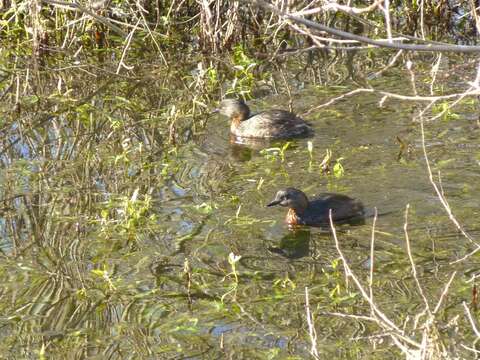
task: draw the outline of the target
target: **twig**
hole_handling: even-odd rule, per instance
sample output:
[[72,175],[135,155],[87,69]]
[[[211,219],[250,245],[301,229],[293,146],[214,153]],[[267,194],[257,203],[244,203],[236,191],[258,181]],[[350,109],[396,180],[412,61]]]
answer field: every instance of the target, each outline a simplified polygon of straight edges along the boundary
[[395,64],[399,57],[403,52],[403,50],[399,50],[391,59],[387,65],[382,69],[373,74],[369,75],[368,78],[369,80],[372,79],[376,78],[389,69]]
[[[476,96],[480,95],[480,90],[470,87],[466,92],[440,96],[412,96],[404,95],[371,89],[365,88],[356,89],[352,91],[348,92],[330,100],[325,103],[315,107],[301,114],[303,116],[307,116],[313,112],[325,107],[329,106],[338,101],[350,96],[360,93],[377,93],[385,97],[408,101],[426,101],[435,102],[439,100],[445,100],[459,98],[463,98],[467,96]],[[429,120],[435,120],[438,117],[435,117]]]
[[477,354],[480,354],[480,351],[475,349],[471,347],[469,347],[463,344],[460,344],[460,346],[461,346],[467,350],[471,351]]
[[333,312],[322,312],[321,315],[325,315],[334,316],[345,318],[350,318],[358,320],[363,320],[367,321],[378,322],[374,317],[358,315],[349,314]]
[[317,336],[316,329],[315,329],[313,316],[310,311],[308,287],[305,287],[305,305],[307,322],[308,326],[311,345],[310,353],[315,359],[319,359],[319,356],[317,348]]
[[364,299],[369,303],[372,310],[372,313],[375,317],[376,323],[380,326],[392,331],[391,337],[393,341],[395,341],[400,348],[405,348],[405,346],[400,346],[399,338],[409,344],[418,348],[422,347],[418,342],[404,335],[403,331],[399,328],[377,307],[363,287],[358,279],[351,270],[351,269],[340,247],[332,217],[332,211],[330,208],[329,213],[330,226],[335,243],[337,251],[342,260],[347,276],[351,277]]
[[452,282],[455,277],[457,272],[455,271],[454,271],[451,276],[444,289],[436,306],[433,312],[433,314],[436,314],[440,309],[442,303],[444,299],[448,293],[448,291]]
[[[480,250],[480,245],[465,231],[463,227],[458,221],[454,215],[447,200],[433,179],[433,176],[427,152],[426,150],[423,114],[420,114],[419,117],[420,121],[421,135],[422,150],[423,150],[426,166],[430,183],[431,183],[436,193],[438,198],[443,206],[448,215],[449,218],[466,239],[476,246],[475,252]],[[452,264],[465,259],[465,257],[463,258],[452,262]]]
[[392,32],[391,25],[389,8],[390,2],[389,0],[384,0],[383,10],[385,19],[386,30],[389,44],[390,43],[392,43]]
[[431,80],[430,87],[430,94],[433,95],[434,82],[435,84],[437,74],[440,67],[440,63],[441,63],[443,57],[440,53],[436,62],[433,66],[431,72],[432,82]]
[[413,92],[416,97],[418,96],[418,93],[416,88],[415,79],[415,75],[412,69],[413,68],[413,64],[411,60],[408,60],[406,64],[406,67],[408,71],[410,76],[410,80]]
[[370,297],[373,302],[373,287],[372,289],[373,282],[374,260],[375,237],[375,228],[378,215],[377,209],[375,206],[374,210],[374,214],[372,226],[371,240],[370,253],[370,266],[369,287],[369,291]]
[[79,11],[83,13],[87,14],[109,28],[123,37],[127,37],[127,34],[117,26],[113,24],[106,18],[98,15],[94,13],[77,3],[73,3],[55,0],[40,0],[44,3],[50,5],[67,8],[74,11]]
[[372,4],[366,7],[362,8],[357,8],[339,4],[334,2],[329,2],[325,5],[320,8],[313,9],[304,11],[300,11],[292,13],[292,15],[297,16],[301,16],[310,15],[325,11],[342,11],[349,14],[359,14],[372,11],[376,8],[381,4],[383,0],[377,0]]
[[429,304],[427,299],[423,291],[423,289],[418,279],[416,268],[413,257],[411,251],[410,242],[408,232],[408,216],[409,204],[406,204],[405,215],[404,232],[407,250],[407,252],[410,262],[413,277],[417,286],[419,292],[425,305],[426,310],[428,315],[431,316],[431,312]]
[[[148,32],[160,55],[166,66],[168,66],[168,63],[161,49],[161,48],[151,30],[144,15],[144,9],[141,7],[140,2],[136,1],[138,2],[135,3],[138,8],[141,8],[139,12],[142,19],[144,23],[144,27],[147,31]],[[139,23],[134,27],[136,28],[138,24]]]
[[420,3],[420,25],[421,35],[422,39],[425,39],[424,22],[424,0],[421,0]]
[[465,313],[468,319],[477,338],[480,338],[480,332],[477,327],[475,321],[472,316],[469,308],[465,301],[463,301],[462,304],[464,308]]
[[127,66],[124,62],[125,57],[132,40],[133,36],[134,33],[137,28],[138,24],[140,23],[140,19],[139,18],[135,26],[129,34],[128,33],[127,39],[127,43],[124,48],[122,52],[122,55],[115,74],[119,74],[121,68],[123,67],[128,70],[134,69],[133,68],[133,66]]
[[471,10],[473,18],[475,19],[475,23],[477,34],[480,33],[480,20],[477,13],[476,3],[474,0],[470,0],[470,3],[472,10]]

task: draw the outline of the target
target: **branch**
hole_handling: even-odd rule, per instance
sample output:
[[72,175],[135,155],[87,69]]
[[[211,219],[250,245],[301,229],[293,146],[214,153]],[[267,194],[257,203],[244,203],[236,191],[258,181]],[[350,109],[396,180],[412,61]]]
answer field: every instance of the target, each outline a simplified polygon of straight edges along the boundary
[[[400,100],[411,101],[426,101],[435,102],[441,100],[458,99],[462,99],[467,96],[476,96],[480,95],[480,90],[475,89],[474,87],[471,87],[462,93],[455,93],[447,95],[437,96],[414,96],[404,95],[382,91],[368,88],[359,88],[343,94],[331,99],[325,103],[315,107],[301,114],[303,116],[307,116],[313,112],[325,107],[332,105],[334,103],[359,93],[377,93],[383,96],[382,103],[384,102],[386,98],[392,98]],[[433,120],[438,117],[438,115],[430,120]],[[440,116],[443,114],[442,112]]]
[[370,44],[379,47],[395,49],[401,49],[409,51],[434,52],[447,52],[470,53],[480,52],[480,46],[450,45],[416,45],[392,43],[385,41],[374,40],[370,38],[354,34],[333,28],[299,17],[286,13],[262,0],[251,0],[251,3],[261,8],[268,9],[278,16],[286,20],[290,20],[296,23],[302,24],[310,28],[326,32],[332,35],[338,36],[342,38],[359,41],[360,42]]
[[109,28],[123,37],[127,37],[127,34],[117,26],[113,24],[106,18],[98,15],[94,13],[77,3],[73,3],[55,0],[42,0],[43,3],[46,4],[69,9],[74,11],[78,11],[86,14],[90,16]]
[[332,217],[332,211],[330,208],[329,213],[330,227],[337,251],[343,263],[346,276],[351,278],[360,292],[364,300],[368,302],[371,308],[371,317],[375,319],[376,323],[380,326],[389,331],[392,339],[399,347],[403,345],[397,340],[400,339],[411,346],[419,349],[422,345],[405,335],[403,330],[398,327],[378,308],[351,269],[340,247]]

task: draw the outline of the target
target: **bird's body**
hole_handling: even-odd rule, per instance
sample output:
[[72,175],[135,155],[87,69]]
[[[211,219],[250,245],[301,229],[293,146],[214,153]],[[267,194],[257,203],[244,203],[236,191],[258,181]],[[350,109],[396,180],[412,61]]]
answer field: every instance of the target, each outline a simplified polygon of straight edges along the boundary
[[286,188],[288,189],[278,191],[274,200],[266,206],[273,206],[278,205],[289,208],[286,219],[287,224],[291,226],[299,225],[316,226],[322,227],[328,225],[330,221],[329,213],[332,209],[332,220],[336,223],[360,223],[364,220],[365,212],[362,203],[345,195],[329,193],[323,193],[309,201],[305,194],[300,190],[293,188]]
[[250,110],[246,104],[241,100],[231,99],[226,99],[221,102],[218,112],[229,117],[231,121],[230,131],[234,136],[242,138],[251,138],[274,139],[290,138],[306,136],[310,136],[313,131],[310,125],[301,118],[290,112],[283,110],[276,110],[278,109],[264,111],[254,115],[250,115]]

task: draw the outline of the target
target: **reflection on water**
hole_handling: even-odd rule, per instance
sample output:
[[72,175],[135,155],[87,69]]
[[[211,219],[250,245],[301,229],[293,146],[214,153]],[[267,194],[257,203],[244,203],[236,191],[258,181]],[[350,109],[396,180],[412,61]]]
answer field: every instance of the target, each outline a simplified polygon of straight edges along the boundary
[[310,241],[311,235],[309,230],[299,229],[288,232],[285,236],[284,235],[281,239],[278,246],[272,246],[267,249],[271,252],[285,257],[290,259],[294,259],[304,257],[310,255]]

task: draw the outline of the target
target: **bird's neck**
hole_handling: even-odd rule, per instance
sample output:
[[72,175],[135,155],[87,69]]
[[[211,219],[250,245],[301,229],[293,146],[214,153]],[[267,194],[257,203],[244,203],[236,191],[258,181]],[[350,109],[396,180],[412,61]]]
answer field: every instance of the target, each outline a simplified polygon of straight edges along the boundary
[[241,115],[239,114],[235,114],[231,119],[231,132],[234,132],[240,125],[243,119]]
[[286,218],[286,223],[291,226],[295,226],[298,225],[299,219],[297,213],[294,208],[289,208]]

